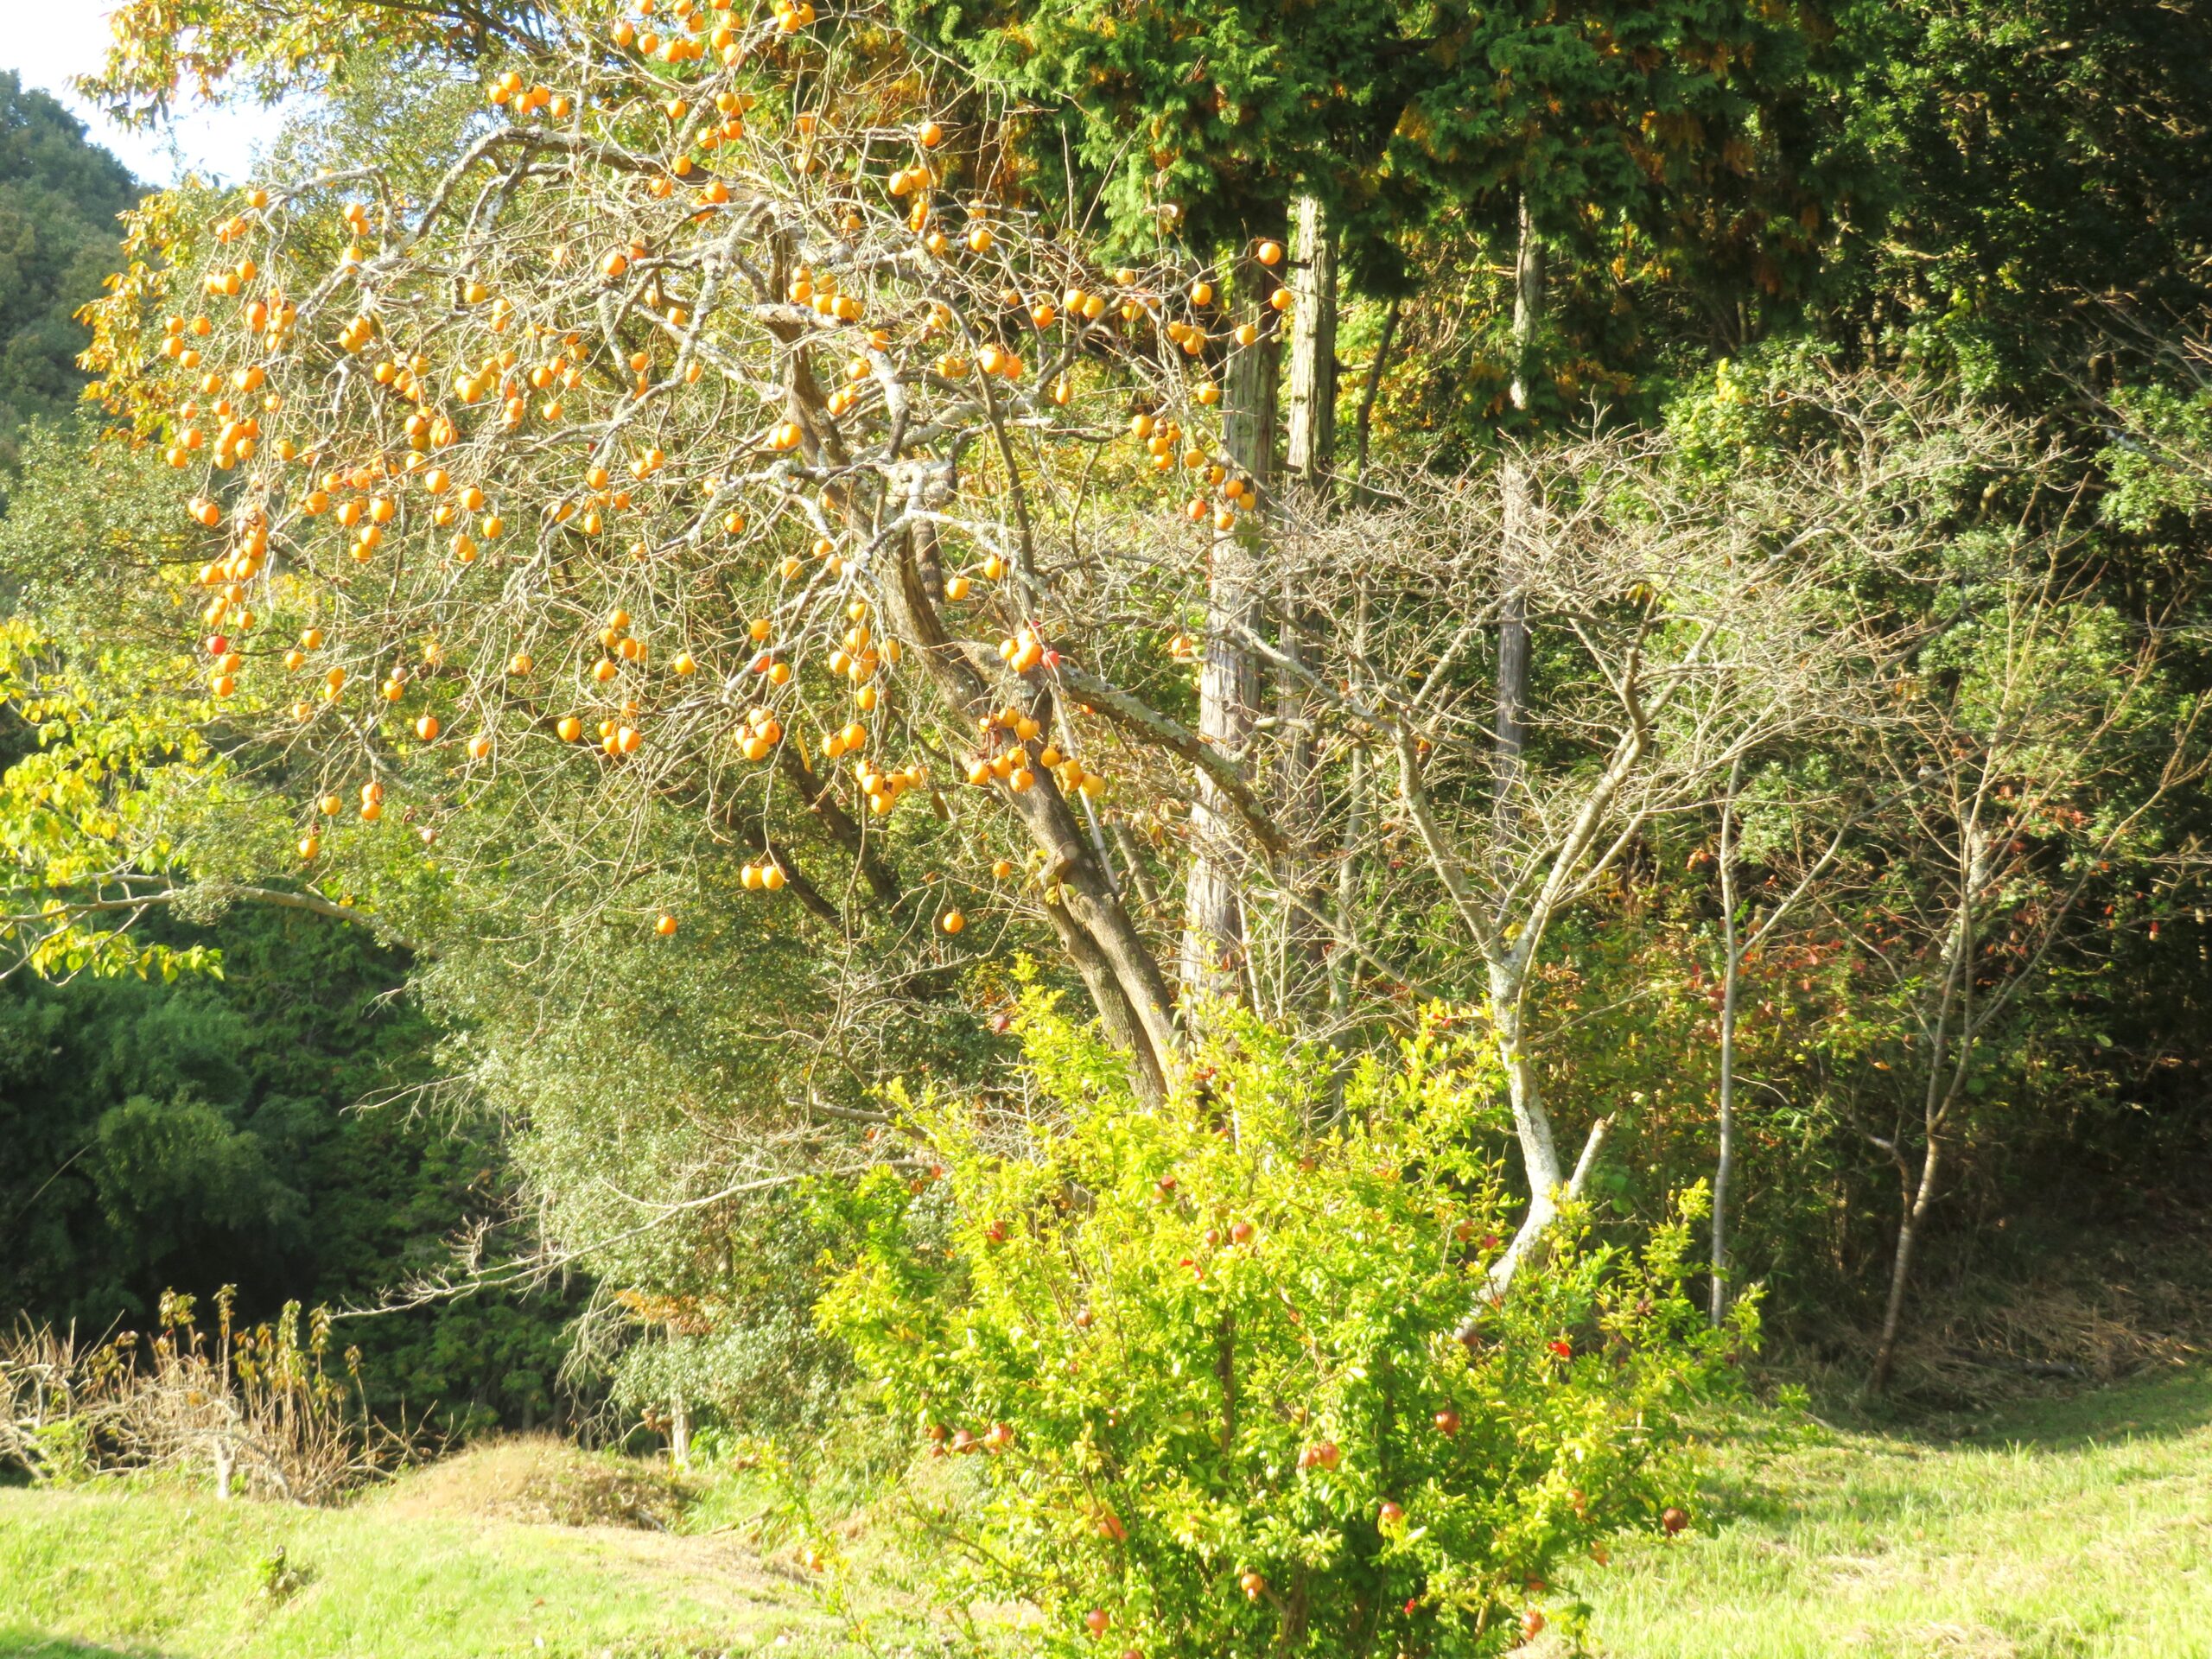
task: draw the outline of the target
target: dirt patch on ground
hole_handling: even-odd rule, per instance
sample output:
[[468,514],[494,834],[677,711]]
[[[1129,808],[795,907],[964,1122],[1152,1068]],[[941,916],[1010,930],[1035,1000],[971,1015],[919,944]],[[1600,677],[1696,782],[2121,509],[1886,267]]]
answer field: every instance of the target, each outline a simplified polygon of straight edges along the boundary
[[580,1450],[549,1435],[511,1438],[478,1445],[402,1477],[372,1501],[399,1516],[441,1516],[570,1528],[667,1533],[675,1526],[690,1502],[690,1493],[680,1478],[644,1462]]
[[816,1612],[806,1576],[793,1563],[764,1557],[736,1539],[721,1536],[654,1535],[631,1529],[589,1527],[577,1531],[597,1560],[619,1563],[639,1577],[678,1584],[690,1596],[736,1610],[770,1606],[811,1618]]

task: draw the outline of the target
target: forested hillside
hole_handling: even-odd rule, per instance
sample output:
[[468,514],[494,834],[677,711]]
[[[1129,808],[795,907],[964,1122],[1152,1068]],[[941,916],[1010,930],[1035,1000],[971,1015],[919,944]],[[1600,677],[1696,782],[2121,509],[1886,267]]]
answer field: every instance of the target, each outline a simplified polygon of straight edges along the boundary
[[86,339],[73,314],[100,290],[102,280],[114,268],[120,215],[137,202],[141,191],[124,168],[107,152],[85,142],[81,125],[54,99],[35,91],[26,92],[14,73],[0,72],[0,463],[13,464],[19,428],[30,417],[72,415],[85,378],[74,362]]
[[[0,985],[0,1323],[49,1322],[85,1334],[153,1328],[165,1291],[206,1296],[236,1285],[242,1320],[270,1319],[285,1301],[365,1310],[448,1264],[453,1240],[469,1226],[505,1215],[511,1191],[503,1146],[487,1125],[419,1091],[436,1078],[435,1028],[404,995],[409,959],[356,926],[296,910],[236,904],[215,889],[143,924],[144,937],[176,944],[212,969],[171,978],[17,971]],[[88,329],[75,315],[117,264],[122,215],[140,200],[140,188],[57,102],[0,73],[0,534],[49,581],[57,547],[73,541],[89,561],[112,555],[82,514],[99,491],[78,461],[93,430],[78,413]],[[364,1351],[363,1382],[379,1413],[421,1417],[442,1432],[543,1422],[575,1404],[556,1383],[572,1298],[440,1305],[345,1325],[345,1340]],[[16,834],[51,837],[88,804],[41,791],[18,774]],[[18,703],[0,718],[0,754],[14,766],[41,748],[42,710]],[[10,478],[29,450],[32,476]]]
[[[601,1425],[781,1481],[802,1567],[843,1596],[855,1570],[810,1491],[901,1491],[900,1538],[943,1608],[1026,1606],[1052,1652],[1492,1654],[1583,1618],[1554,1572],[1706,1523],[1700,1449],[1751,1397],[1904,1414],[2170,1362],[2201,1346],[2212,815],[2212,26],[2151,0],[1510,0],[1507,4],[893,1],[866,4],[128,3],[88,96],[136,120],[194,95],[290,99],[299,113],[259,181],[146,197],[86,302],[84,424],[32,434],[0,537],[13,609],[0,677],[19,748],[0,785],[10,959],[24,1051],[96,1126],[51,1195],[48,1314],[261,1256],[269,1284],[315,1300],[400,1277],[454,1308],[586,1275],[569,1362],[608,1390]],[[435,1357],[385,1337],[399,1372],[508,1414],[545,1409],[543,1332],[498,1302]],[[428,1262],[412,1216],[479,1204],[505,1223]],[[142,1070],[93,1059],[166,1020],[193,1031]],[[331,1116],[341,1096],[414,1090],[424,1116]]]

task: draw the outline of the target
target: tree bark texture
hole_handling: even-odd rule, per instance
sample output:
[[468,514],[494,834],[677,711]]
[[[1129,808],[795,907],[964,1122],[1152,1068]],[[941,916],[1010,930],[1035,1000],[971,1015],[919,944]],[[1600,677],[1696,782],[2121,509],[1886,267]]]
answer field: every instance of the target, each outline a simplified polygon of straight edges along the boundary
[[[1211,545],[1205,652],[1200,676],[1199,741],[1238,761],[1249,755],[1261,693],[1257,664],[1244,639],[1258,630],[1264,607],[1262,518],[1273,497],[1281,350],[1268,300],[1278,283],[1274,272],[1248,255],[1238,270],[1236,308],[1240,320],[1260,326],[1255,343],[1235,349],[1229,360],[1224,391],[1224,442],[1230,461],[1252,480],[1263,512],[1242,513],[1231,529],[1216,533]],[[1185,998],[1236,995],[1241,983],[1244,937],[1239,894],[1240,873],[1232,814],[1212,780],[1202,774],[1191,819],[1195,850],[1188,881],[1180,967]]]

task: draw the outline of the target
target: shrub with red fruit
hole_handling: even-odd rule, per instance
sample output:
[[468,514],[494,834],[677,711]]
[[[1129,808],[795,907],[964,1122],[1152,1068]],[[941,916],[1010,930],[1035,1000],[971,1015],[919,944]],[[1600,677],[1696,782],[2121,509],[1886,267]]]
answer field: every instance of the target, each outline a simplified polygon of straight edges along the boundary
[[944,1166],[956,1211],[947,1261],[941,1209],[923,1212],[898,1179],[884,1174],[824,1202],[844,1263],[821,1310],[925,1457],[932,1425],[1007,1426],[1005,1446],[910,1510],[945,1606],[1030,1601],[1046,1652],[1096,1659],[1101,1619],[1150,1659],[1217,1659],[1222,1653],[1491,1655],[1511,1647],[1556,1563],[1624,1529],[1652,1529],[1686,1488],[1684,1414],[1730,1376],[1726,1357],[1752,1335],[1751,1316],[1716,1335],[1683,1294],[1688,1214],[1633,1251],[1592,1245],[1573,1216],[1502,1304],[1485,1293],[1486,1237],[1511,1236],[1494,1061],[1471,1040],[1428,1027],[1391,1065],[1362,1065],[1338,1097],[1332,1064],[1255,1021],[1224,1015],[1205,1054],[1205,1085],[1150,1112],[1129,1096],[1115,1057],[1033,997],[1019,1017],[1033,1084],[1020,1120],[989,1121],[967,1099],[907,1105],[911,1123]]

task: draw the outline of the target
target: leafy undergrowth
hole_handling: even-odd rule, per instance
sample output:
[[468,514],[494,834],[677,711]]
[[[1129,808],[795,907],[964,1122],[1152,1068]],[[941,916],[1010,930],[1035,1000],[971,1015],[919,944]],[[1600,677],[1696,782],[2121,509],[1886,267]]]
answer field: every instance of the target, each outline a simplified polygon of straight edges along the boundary
[[[1745,1445],[1723,1453],[1709,1486],[1710,1528],[1660,1544],[1620,1548],[1610,1567],[1581,1569],[1572,1586],[1594,1605],[1586,1649],[1605,1659],[2200,1659],[2212,1652],[2212,1371],[2199,1368],[2041,1404],[2018,1404],[1942,1438],[1815,1430],[1805,1443],[1778,1454]],[[1573,1649],[1548,1640],[1546,1659]]]

